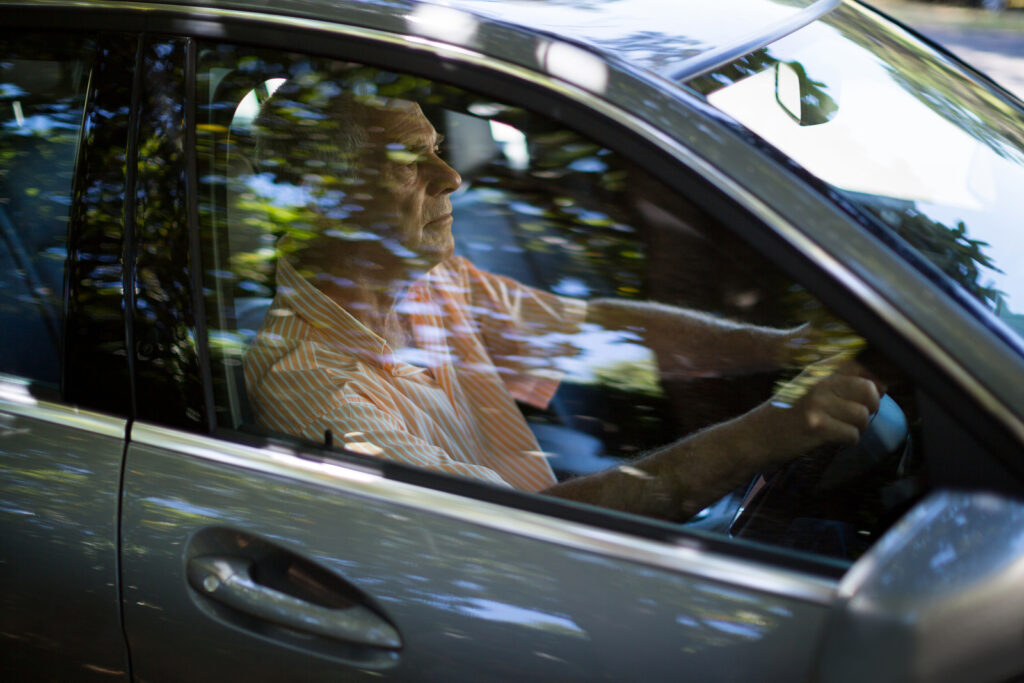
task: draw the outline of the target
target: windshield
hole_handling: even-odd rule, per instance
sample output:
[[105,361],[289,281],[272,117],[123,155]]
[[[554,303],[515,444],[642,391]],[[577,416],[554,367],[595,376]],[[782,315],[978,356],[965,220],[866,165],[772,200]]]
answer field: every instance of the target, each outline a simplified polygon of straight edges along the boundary
[[1024,213],[1024,112],[975,82],[949,60],[861,6],[844,5],[822,19],[762,49],[687,83],[719,108],[880,219],[1024,337],[1024,240],[1019,229]]

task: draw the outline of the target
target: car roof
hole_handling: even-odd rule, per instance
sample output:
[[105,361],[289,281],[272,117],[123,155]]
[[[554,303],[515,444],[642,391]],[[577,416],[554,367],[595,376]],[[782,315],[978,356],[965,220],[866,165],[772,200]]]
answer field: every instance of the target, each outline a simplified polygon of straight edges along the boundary
[[[520,40],[527,34],[574,44],[633,70],[638,69],[679,81],[727,63],[807,24],[838,6],[842,0],[615,0],[355,0],[155,0],[159,3],[278,15],[348,24],[421,36],[477,50],[522,62],[511,53],[516,49],[533,50],[535,42]],[[494,33],[497,26],[504,34]]]

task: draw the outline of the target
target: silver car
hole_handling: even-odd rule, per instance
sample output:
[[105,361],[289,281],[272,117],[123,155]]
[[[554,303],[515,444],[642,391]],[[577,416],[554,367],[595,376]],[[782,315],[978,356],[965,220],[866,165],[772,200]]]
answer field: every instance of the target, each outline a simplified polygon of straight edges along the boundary
[[[390,680],[1009,681],[1024,671],[1024,237],[1024,106],[1007,91],[913,32],[855,0],[449,0],[112,1],[0,0],[0,669],[4,680]],[[612,469],[639,478],[644,455],[708,432],[767,403],[783,411],[851,358],[886,391],[856,445],[825,447],[760,472],[683,518],[653,518],[400,462],[356,429],[305,431],[270,426],[244,375],[280,309],[279,261],[327,215],[337,240],[367,239],[359,229],[360,189],[315,153],[331,115],[323,103],[340,93],[369,102],[414,102],[445,141],[436,151],[462,178],[450,195],[455,255],[475,267],[563,299],[653,302],[760,329],[803,330],[777,367],[730,366],[651,346],[643,328],[609,329],[593,324],[511,340],[529,350],[528,376],[554,382],[555,396],[519,405],[537,447],[525,450],[561,482]],[[274,105],[310,130],[301,147],[268,153],[268,112]],[[411,344],[405,366],[431,374],[434,361]],[[388,151],[394,164],[421,163],[398,144]],[[789,435],[780,433],[739,453],[752,456]]]

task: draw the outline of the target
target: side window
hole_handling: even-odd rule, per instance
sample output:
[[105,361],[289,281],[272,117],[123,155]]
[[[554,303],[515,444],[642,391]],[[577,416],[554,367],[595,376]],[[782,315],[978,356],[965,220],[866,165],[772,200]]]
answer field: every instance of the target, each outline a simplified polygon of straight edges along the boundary
[[73,175],[91,61],[89,47],[49,47],[53,42],[40,36],[11,38],[0,36],[0,330],[0,371],[56,387],[60,380],[64,282]]
[[207,317],[218,422],[231,429],[284,436],[482,482],[685,523],[695,528],[852,560],[925,489],[911,437],[916,421],[914,389],[850,327],[716,220],[624,156],[535,112],[429,80],[350,63],[209,44],[200,46],[198,140]]

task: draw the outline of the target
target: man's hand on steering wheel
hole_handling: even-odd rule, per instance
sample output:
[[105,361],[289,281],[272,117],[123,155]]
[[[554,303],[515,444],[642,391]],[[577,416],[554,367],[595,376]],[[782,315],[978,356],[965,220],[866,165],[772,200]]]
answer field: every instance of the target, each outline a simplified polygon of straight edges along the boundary
[[795,400],[777,394],[770,405],[779,410],[780,433],[787,435],[794,453],[803,453],[825,445],[853,445],[868,426],[871,416],[877,411],[884,388],[859,364],[852,360],[826,359],[810,366],[790,383],[796,387]]
[[828,445],[845,446],[855,444],[869,424],[872,415],[878,410],[881,397],[885,390],[879,380],[847,354],[841,354],[809,365],[801,374],[782,386],[772,399],[761,408],[760,422],[765,427],[766,449],[764,453],[767,465],[780,464]]

